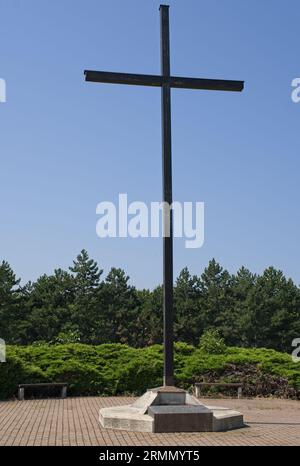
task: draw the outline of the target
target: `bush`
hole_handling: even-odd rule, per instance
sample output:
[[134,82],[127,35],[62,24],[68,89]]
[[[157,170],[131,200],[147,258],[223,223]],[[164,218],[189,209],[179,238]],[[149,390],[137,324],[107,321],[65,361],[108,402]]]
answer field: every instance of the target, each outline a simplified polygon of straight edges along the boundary
[[[124,394],[140,395],[148,388],[162,385],[163,359],[163,349],[161,345],[154,345],[146,348],[138,349],[119,344],[107,344],[96,346],[73,343],[62,345],[7,346],[7,363],[0,363],[0,399],[12,398],[16,394],[17,384],[22,383],[53,382],[65,382],[69,384],[69,393],[74,396],[89,395],[114,396]],[[300,398],[300,364],[294,363],[289,355],[266,349],[249,349],[228,347],[219,354],[208,352],[212,348],[208,345],[202,345],[198,348],[178,342],[175,346],[175,374],[176,384],[180,387],[188,389],[196,382],[207,381],[240,382],[244,383],[244,394],[251,396],[272,396]],[[211,336],[204,341],[213,341]]]
[[206,331],[205,331],[201,337],[200,340],[199,345],[200,349],[209,354],[223,354],[226,350],[226,346],[224,340],[220,335],[218,331],[219,330],[210,329]]

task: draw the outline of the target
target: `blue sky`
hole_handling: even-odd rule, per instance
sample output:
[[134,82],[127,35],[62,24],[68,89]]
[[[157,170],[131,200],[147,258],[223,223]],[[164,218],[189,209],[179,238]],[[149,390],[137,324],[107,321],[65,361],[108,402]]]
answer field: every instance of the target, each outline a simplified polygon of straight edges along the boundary
[[[81,249],[85,247],[107,273],[111,266],[123,267],[138,287],[152,287],[162,281],[161,239],[101,239],[96,236],[96,204],[102,200],[117,201],[119,193],[128,193],[128,200],[156,201],[161,199],[161,156],[160,89],[84,83],[83,69],[92,69],[155,74],[160,72],[159,31],[159,1],[153,0],[25,0],[0,0],[0,76],[7,82],[7,102],[0,105],[0,219],[0,258],[8,260],[23,281],[33,280],[43,273],[51,273],[55,267],[67,268]],[[186,264],[194,274],[200,273],[213,256],[232,273],[243,265],[260,274],[266,266],[273,265],[300,284],[299,156],[300,142],[299,133],[300,105],[291,101],[291,80],[300,76],[300,66],[298,49],[300,16],[299,2],[278,0],[210,0],[170,0],[171,52],[171,70],[173,75],[245,80],[245,90],[242,94],[184,90],[172,90],[173,170],[174,199],[180,201],[205,201],[205,245],[199,249],[185,249],[184,240],[176,239],[174,245],[174,268],[175,276]]]

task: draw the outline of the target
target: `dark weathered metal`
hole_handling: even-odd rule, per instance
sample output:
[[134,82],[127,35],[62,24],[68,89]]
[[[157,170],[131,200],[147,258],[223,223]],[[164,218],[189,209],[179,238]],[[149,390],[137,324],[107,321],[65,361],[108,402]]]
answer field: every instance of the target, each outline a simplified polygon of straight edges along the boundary
[[163,301],[164,311],[164,386],[170,386],[174,384],[173,331],[173,236],[172,211],[167,207],[172,205],[172,174],[171,151],[171,88],[180,88],[239,92],[243,90],[244,82],[240,81],[194,78],[170,76],[170,56],[169,33],[169,7],[161,4],[160,9],[161,37],[161,76],[98,71],[88,70],[84,71],[86,82],[109,83],[135,85],[161,87],[162,131],[163,192],[164,208],[163,268],[163,284],[164,296]]
[[232,91],[239,92],[243,90],[244,85],[244,81],[222,80],[215,79],[193,78],[185,77],[187,78],[181,77],[174,77],[170,76],[170,87],[175,88],[195,89],[200,90],[209,90],[228,91]]
[[161,54],[161,73],[166,82],[162,85],[161,96],[162,124],[162,149],[163,193],[164,209],[163,220],[164,224],[163,245],[163,309],[164,331],[164,385],[169,386],[174,385],[173,368],[173,266],[173,232],[172,211],[170,208],[172,204],[172,173],[171,150],[171,100],[169,79],[170,75],[170,56],[169,33],[169,6],[160,6]]
[[150,86],[161,87],[162,83],[162,77],[158,75],[147,75],[124,73],[108,72],[85,70],[84,73],[87,81],[94,82],[106,83],[123,84],[133,85]]
[[167,83],[172,88],[176,88],[204,90],[234,91],[239,92],[243,89],[244,83],[243,81],[222,80],[214,79],[192,78],[171,76],[149,75],[125,73],[110,72],[106,72],[89,70],[85,70],[84,73],[87,81],[101,83],[122,84],[148,86],[160,87]]

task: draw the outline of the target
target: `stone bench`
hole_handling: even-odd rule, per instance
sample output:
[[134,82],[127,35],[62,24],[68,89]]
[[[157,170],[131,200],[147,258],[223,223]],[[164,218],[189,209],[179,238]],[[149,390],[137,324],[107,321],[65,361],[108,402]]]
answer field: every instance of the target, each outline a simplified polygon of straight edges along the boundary
[[67,394],[67,383],[37,383],[33,384],[19,384],[18,387],[18,399],[20,400],[24,400],[25,394],[25,389],[28,388],[46,388],[51,387],[49,388],[57,387],[61,389],[61,398],[66,398]]
[[203,382],[199,383],[195,383],[195,394],[198,399],[201,395],[201,388],[204,387],[211,387],[209,386],[216,387],[235,388],[237,389],[237,397],[238,399],[242,397],[242,390],[243,384],[241,383],[234,383],[208,382]]

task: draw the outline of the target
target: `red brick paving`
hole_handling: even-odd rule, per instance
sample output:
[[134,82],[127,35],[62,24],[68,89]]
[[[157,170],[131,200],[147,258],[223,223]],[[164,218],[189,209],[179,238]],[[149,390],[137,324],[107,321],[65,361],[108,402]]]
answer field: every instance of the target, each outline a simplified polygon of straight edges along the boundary
[[246,399],[204,400],[205,404],[212,405],[227,406],[242,412],[246,423],[248,427],[232,431],[217,433],[190,433],[156,434],[131,432],[103,429],[98,422],[98,412],[100,407],[131,403],[133,399],[128,397],[84,397],[78,398],[35,400],[0,402],[0,445],[95,445],[101,446],[124,445],[162,446],[191,445],[195,446],[216,445],[300,445],[300,401],[271,399]]

